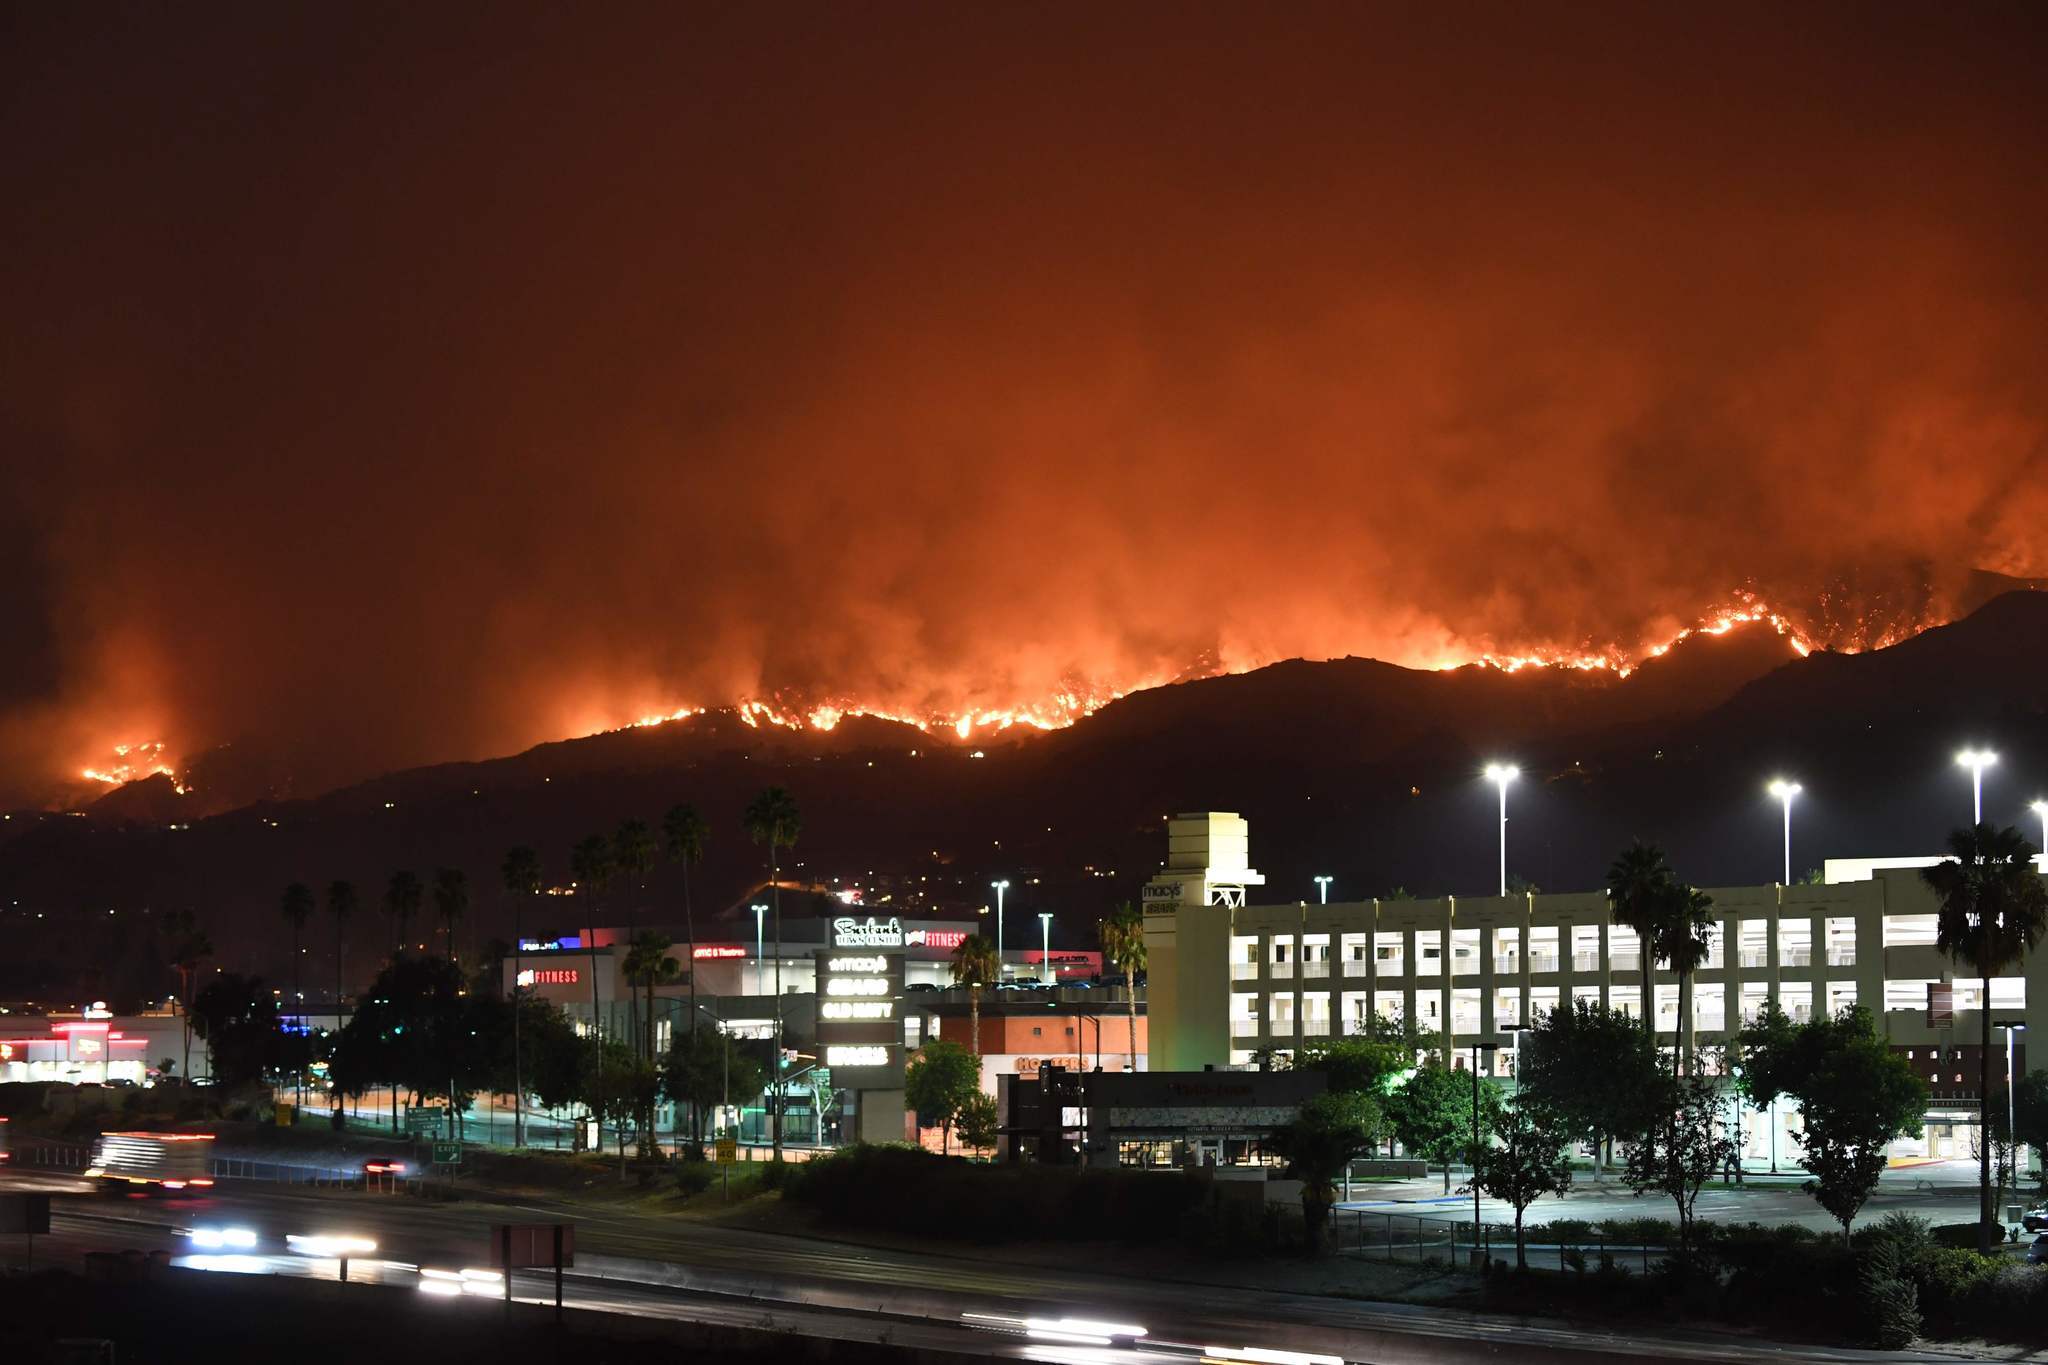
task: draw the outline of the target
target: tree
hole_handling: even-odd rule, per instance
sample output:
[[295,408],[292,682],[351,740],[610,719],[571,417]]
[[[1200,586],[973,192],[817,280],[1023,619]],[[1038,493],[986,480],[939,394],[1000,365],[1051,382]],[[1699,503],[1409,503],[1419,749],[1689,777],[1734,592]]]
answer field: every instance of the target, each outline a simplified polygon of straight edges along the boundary
[[409,870],[401,870],[393,873],[387,884],[383,904],[384,911],[392,922],[394,933],[394,956],[403,952],[409,925],[420,909],[424,896],[424,888],[416,874]]
[[523,1147],[523,1115],[525,1100],[522,1040],[524,1013],[519,1007],[519,987],[517,983],[517,968],[522,938],[522,909],[540,891],[541,869],[538,852],[530,846],[518,845],[508,851],[500,867],[501,882],[513,902],[514,924],[513,946],[515,969],[512,997],[514,1004],[512,1038],[512,1094],[514,1099],[515,1149]]
[[[595,925],[598,898],[614,873],[611,843],[601,834],[591,834],[576,845],[571,856],[571,867],[578,892],[586,897],[584,915],[592,1001],[591,1041],[593,1062],[591,1074],[594,1083],[601,1085],[603,1077],[602,1058],[603,1021],[597,982],[597,951]],[[601,1119],[597,1131],[597,1150],[601,1150],[603,1129]],[[599,1104],[593,1103],[591,1112],[595,1117],[599,1111]]]
[[657,863],[658,847],[649,826],[637,817],[621,821],[613,837],[613,854],[616,874],[632,880],[637,893],[630,915],[632,923],[637,924],[641,903],[645,897],[645,879]]
[[443,922],[445,955],[451,962],[460,961],[453,942],[456,923],[465,917],[469,907],[470,897],[465,873],[458,868],[442,867],[435,870],[432,894],[436,912]]
[[1800,1027],[1794,1050],[1796,1061],[1787,1086],[1801,1101],[1804,1123],[1805,1164],[1814,1177],[1802,1187],[1842,1224],[1846,1244],[1853,1219],[1873,1191],[1886,1165],[1886,1147],[1894,1138],[1912,1135],[1924,1122],[1928,1085],[1879,1034],[1870,1010],[1853,1005],[1832,1019],[1816,1019]]
[[[590,1078],[589,1106],[602,1122],[611,1122],[619,1131],[618,1147],[620,1170],[624,1174],[626,1158],[625,1130],[651,1112],[659,1097],[659,1074],[653,1065],[617,1038],[604,1041],[597,1070]],[[643,1133],[639,1146],[644,1151],[647,1139]]]
[[[2017,1078],[2010,1103],[2001,1084],[1986,1104],[1985,1119],[1992,1136],[2010,1149],[2025,1146],[2039,1152],[2048,1151],[2048,1070],[2034,1069]],[[2008,1102],[2013,1113],[2013,1125],[2009,1133],[2007,1122]]]
[[1662,1071],[1651,1097],[1652,1116],[1645,1129],[1626,1143],[1624,1180],[1638,1197],[1655,1191],[1673,1199],[1678,1216],[1680,1267],[1688,1266],[1696,1199],[1707,1180],[1724,1171],[1735,1154],[1735,1144],[1729,1135],[1717,1085],[1709,1076]]
[[1294,1119],[1271,1132],[1263,1146],[1286,1161],[1285,1177],[1301,1180],[1306,1242],[1311,1255],[1322,1253],[1338,1178],[1358,1156],[1368,1154],[1383,1135],[1387,1117],[1371,1097],[1357,1092],[1324,1092],[1301,1105]]
[[963,1146],[984,1152],[994,1148],[1000,1139],[1000,1114],[995,1098],[982,1091],[977,1091],[959,1109],[956,1116],[957,1127]]
[[266,1070],[294,1065],[303,1058],[303,1037],[289,1037],[282,1031],[282,1020],[277,999],[259,978],[233,973],[218,974],[198,992],[191,1004],[191,1026],[209,1045],[215,1083],[232,1089],[261,1080]]
[[1294,1054],[1292,1070],[1321,1072],[1327,1079],[1327,1089],[1332,1092],[1365,1094],[1379,1101],[1391,1093],[1404,1073],[1412,1068],[1412,1054],[1398,1044],[1356,1036],[1341,1039],[1304,1041]]
[[[1983,982],[1984,997],[1979,1010],[1981,1030],[1979,1096],[1991,1095],[1992,1021],[1990,1003],[1991,979],[2013,968],[2041,936],[2048,914],[2048,892],[2030,862],[2036,851],[2016,830],[1978,823],[1974,828],[1953,831],[1949,838],[1950,859],[1921,871],[1921,876],[1938,898],[1937,948],[1959,965],[1967,965]],[[1996,1218],[1990,1171],[1990,1142],[1980,1143],[1980,1253],[1990,1253],[1990,1230]]]
[[374,981],[339,1039],[334,1067],[338,1084],[349,1094],[359,1094],[375,1083],[402,1086],[418,1096],[447,1096],[455,1113],[466,1107],[477,1087],[490,1082],[498,1033],[509,1033],[510,1019],[497,1013],[507,1008],[504,1003],[465,995],[461,969],[443,957],[400,954]]
[[178,909],[167,913],[164,922],[167,960],[180,977],[180,999],[184,1028],[183,1076],[190,1080],[190,1045],[192,1029],[193,978],[202,963],[213,954],[213,946],[189,909]]
[[905,1103],[916,1116],[920,1128],[939,1127],[942,1133],[942,1153],[949,1148],[950,1130],[966,1104],[980,1092],[980,1058],[959,1044],[936,1038],[923,1045],[911,1058],[905,1072]]
[[1514,1209],[1518,1269],[1526,1269],[1523,1223],[1526,1209],[1543,1195],[1565,1195],[1573,1181],[1567,1151],[1573,1131],[1561,1118],[1523,1093],[1496,1118],[1492,1131],[1499,1144],[1483,1146],[1478,1154],[1471,1183],[1462,1192],[1477,1191],[1509,1203]]
[[[1384,1111],[1404,1149],[1443,1168],[1445,1194],[1451,1193],[1450,1164],[1459,1154],[1468,1151],[1474,1129],[1473,1076],[1432,1061],[1412,1074],[1388,1099]],[[1480,1086],[1480,1126],[1484,1126],[1498,1101],[1498,1090],[1489,1080]]]
[[[644,992],[644,1026],[641,1056],[650,1068],[656,1065],[654,1042],[654,1009],[656,990],[663,985],[672,984],[680,974],[677,963],[668,954],[673,942],[666,936],[650,931],[643,931],[635,935],[624,964],[626,976],[630,984]],[[653,1109],[651,1103],[643,1117],[646,1134],[651,1138],[653,1128]]]
[[778,1058],[771,1113],[773,1158],[782,1160],[783,1141],[782,1086],[780,1078],[779,1054],[784,1045],[779,866],[779,850],[793,847],[801,831],[802,818],[789,791],[779,786],[770,786],[757,795],[745,810],[743,821],[752,843],[767,845],[775,945],[775,1042]]
[[1660,848],[1638,840],[1616,857],[1607,874],[1613,920],[1636,933],[1645,967],[1644,1022],[1654,1036],[1654,990],[1649,986],[1651,964],[1664,963],[1678,976],[1680,1016],[1678,1034],[1681,1072],[1691,1070],[1694,1031],[1691,1004],[1691,979],[1706,955],[1709,942],[1711,897],[1675,880]]
[[301,977],[301,962],[302,958],[301,937],[305,926],[314,911],[316,903],[313,890],[302,882],[294,882],[285,887],[280,900],[280,915],[292,930],[293,1010],[303,1011],[303,995]]
[[971,1049],[976,1058],[981,1055],[981,1037],[979,1027],[979,1005],[981,992],[1000,977],[1000,961],[994,944],[984,936],[977,933],[966,936],[954,949],[951,966],[952,981],[957,986],[964,986],[969,990],[970,1006]]
[[[1751,1107],[1761,1112],[1770,1109],[1781,1095],[1790,1093],[1790,1080],[1794,1073],[1794,1056],[1799,1029],[1774,1001],[1769,1001],[1754,1021],[1743,1026],[1731,1041],[1731,1061],[1737,1089]],[[1775,1149],[1773,1145],[1772,1173],[1776,1174]]]
[[335,880],[330,883],[326,893],[326,908],[334,923],[336,939],[335,968],[335,1003],[337,1014],[337,1030],[345,1021],[342,1017],[344,1002],[343,982],[345,967],[345,930],[358,908],[358,894],[354,884],[345,880]]
[[1142,913],[1126,901],[1099,923],[1099,938],[1105,961],[1124,975],[1128,1012],[1129,1038],[1129,1071],[1136,1072],[1136,990],[1137,974],[1146,969],[1148,957]]
[[1517,1066],[1519,1094],[1530,1096],[1575,1136],[1591,1142],[1597,1159],[1604,1162],[1603,1147],[1621,1135],[1637,1131],[1649,1120],[1645,1102],[1658,1083],[1658,1054],[1652,1037],[1629,1015],[1592,1002],[1574,1001],[1570,1006],[1540,1014],[1534,1026],[1520,1033]]
[[764,1087],[768,1070],[757,1049],[750,1049],[721,1030],[678,1035],[673,1038],[664,1074],[664,1089],[672,1101],[689,1104],[700,1115],[704,1109],[726,1103],[731,1096],[748,1097],[759,1093]]

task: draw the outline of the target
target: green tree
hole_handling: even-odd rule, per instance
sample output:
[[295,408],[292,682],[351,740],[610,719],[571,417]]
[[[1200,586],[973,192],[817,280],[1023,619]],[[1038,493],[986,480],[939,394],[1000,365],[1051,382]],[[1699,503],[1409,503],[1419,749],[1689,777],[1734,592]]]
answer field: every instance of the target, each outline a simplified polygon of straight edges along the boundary
[[453,1109],[463,1108],[490,1068],[491,1028],[466,1005],[461,970],[443,957],[402,954],[377,975],[339,1039],[334,1064],[337,1082],[348,1094],[360,1094],[376,1083],[405,1088],[417,1096],[448,1096]]
[[[779,859],[780,850],[793,847],[801,832],[802,818],[791,794],[780,786],[770,786],[757,795],[744,811],[743,822],[752,843],[767,846],[775,949],[775,1046],[779,1056],[784,1046]],[[771,1110],[773,1158],[780,1162],[783,1150],[783,1090],[778,1059]]]
[[384,912],[392,923],[394,934],[394,956],[403,952],[410,924],[419,911],[424,899],[424,887],[417,875],[411,871],[403,869],[393,873],[387,884],[383,902]]
[[1482,1147],[1475,1163],[1473,1177],[1463,1192],[1474,1190],[1509,1203],[1514,1209],[1518,1269],[1527,1269],[1523,1226],[1526,1209],[1542,1196],[1567,1194],[1573,1178],[1567,1151],[1573,1132],[1564,1120],[1524,1094],[1504,1108],[1493,1123],[1492,1134],[1499,1143]]
[[310,887],[300,882],[294,882],[285,887],[280,900],[280,915],[291,929],[292,945],[293,987],[292,1010],[302,1012],[304,1008],[301,971],[303,953],[301,943],[303,931],[316,906],[315,894]]
[[1294,1119],[1274,1130],[1264,1144],[1266,1150],[1286,1160],[1285,1177],[1301,1180],[1306,1242],[1310,1255],[1320,1254],[1325,1246],[1331,1209],[1336,1199],[1336,1181],[1355,1159],[1370,1152],[1383,1135],[1387,1120],[1380,1106],[1368,1095],[1356,1092],[1324,1092],[1301,1105]]
[[[669,953],[673,943],[667,936],[650,931],[643,931],[635,935],[624,964],[625,974],[630,984],[644,993],[644,1021],[641,1056],[650,1068],[656,1065],[654,1044],[656,991],[662,986],[672,984],[680,974],[680,969]],[[654,1124],[652,1104],[642,1116],[644,1132],[651,1141]]]
[[741,1102],[762,1092],[768,1070],[758,1049],[750,1049],[721,1030],[707,1030],[692,1034],[678,1034],[672,1040],[664,1075],[664,1089],[672,1101],[688,1104],[696,1113],[728,1102],[729,1097],[738,1097]]
[[[667,857],[681,866],[685,903],[686,941],[691,953],[689,998],[691,1003],[690,1030],[694,1032],[697,1026],[697,1016],[695,980],[695,946],[691,869],[703,861],[710,827],[693,805],[680,803],[668,809],[663,820],[663,836]],[[701,1141],[702,1134],[699,1130],[695,1136]]]
[[[626,1159],[626,1130],[651,1112],[659,1097],[660,1076],[656,1069],[622,1040],[606,1039],[600,1054],[597,1072],[590,1076],[586,1094],[586,1103],[602,1124],[609,1123],[619,1131],[618,1147],[620,1171],[624,1174]],[[646,1140],[643,1134],[639,1145],[645,1150]]]
[[1925,1119],[1928,1085],[1879,1033],[1869,1009],[1853,1005],[1832,1019],[1816,1019],[1800,1027],[1795,1050],[1795,1071],[1787,1083],[1801,1103],[1804,1123],[1805,1164],[1814,1177],[1802,1187],[1841,1223],[1846,1245],[1853,1218],[1872,1193],[1886,1164],[1886,1147],[1895,1138],[1913,1135]]
[[[1128,1013],[1129,1051],[1128,1070],[1136,1072],[1136,1002],[1137,974],[1147,968],[1147,948],[1142,914],[1126,901],[1099,923],[1100,943],[1105,961],[1124,974]],[[979,1047],[979,1034],[977,1029],[975,1046]]]
[[1566,1007],[1539,1014],[1535,1025],[1520,1034],[1517,1063],[1518,1089],[1555,1116],[1577,1137],[1589,1141],[1602,1163],[1615,1138],[1638,1131],[1647,1121],[1646,1099],[1653,1094],[1659,1073],[1658,1055],[1652,1036],[1627,1014],[1596,1003],[1577,1000]]
[[523,1063],[525,1011],[519,1007],[519,988],[517,981],[520,945],[523,939],[523,909],[540,893],[541,867],[538,851],[524,844],[509,849],[500,867],[501,882],[513,903],[513,947],[515,966],[512,1025],[512,1071],[509,1091],[513,1095],[515,1124],[514,1139],[515,1150],[524,1146],[523,1122],[526,1092]]
[[345,968],[345,936],[347,925],[358,909],[359,899],[355,884],[345,880],[333,880],[326,891],[326,907],[335,927],[335,1005],[337,1013],[337,1030],[345,1021],[343,1017],[345,998],[343,983]]
[[978,1058],[982,1052],[979,1024],[979,1007],[981,992],[998,979],[1000,974],[1000,961],[994,944],[984,936],[977,933],[966,936],[956,947],[952,955],[951,974],[954,985],[967,987],[970,999],[971,1050]]
[[[584,896],[586,943],[591,983],[592,1021],[591,1025],[592,1081],[601,1088],[602,1080],[603,1015],[598,992],[596,925],[598,899],[614,874],[615,866],[611,844],[602,834],[591,834],[577,844],[571,853],[571,867],[578,894]],[[596,1149],[601,1151],[603,1130],[601,1120],[598,1127]],[[596,1117],[602,1104],[593,1102],[591,1113]]]
[[191,1027],[207,1042],[212,1059],[211,1074],[218,1085],[232,1089],[260,1081],[267,1070],[297,1065],[304,1060],[303,1037],[284,1034],[278,1001],[260,979],[235,973],[220,973],[201,988],[191,1003]]
[[[1992,1093],[1985,1107],[1985,1117],[1993,1138],[2010,1150],[2015,1144],[2031,1148],[2037,1153],[2048,1151],[2048,1070],[2035,1069],[2019,1077],[2014,1086],[2010,1107],[2013,1113],[2013,1125],[2008,1132],[2007,1114],[2009,1103],[2002,1083]],[[2048,1169],[2044,1169],[2044,1178],[2048,1178]]]
[[1661,1074],[1651,1097],[1652,1113],[1646,1128],[1626,1142],[1624,1180],[1637,1196],[1657,1192],[1673,1199],[1679,1221],[1681,1269],[1689,1265],[1696,1198],[1707,1181],[1725,1170],[1735,1154],[1718,1088],[1712,1078],[1696,1074],[1681,1075],[1667,1070]]
[[1405,1073],[1412,1068],[1412,1053],[1398,1044],[1356,1036],[1343,1038],[1304,1041],[1293,1056],[1293,1070],[1319,1072],[1327,1078],[1327,1089],[1332,1092],[1366,1094],[1378,1101],[1390,1094]]
[[[1416,1071],[1388,1097],[1384,1111],[1404,1149],[1443,1169],[1445,1194],[1451,1191],[1450,1167],[1454,1159],[1469,1150],[1474,1129],[1473,1076],[1433,1061]],[[1485,1081],[1479,1086],[1481,1128],[1485,1126],[1498,1102],[1498,1089],[1492,1081]]]
[[1691,997],[1692,978],[1707,955],[1711,928],[1711,897],[1676,880],[1658,847],[1637,841],[1615,858],[1607,876],[1613,921],[1636,933],[1645,967],[1645,1025],[1654,1033],[1654,993],[1647,986],[1650,965],[1663,964],[1678,976],[1680,1016],[1678,1034],[1681,1073],[1691,1069],[1695,1033]]
[[432,894],[437,914],[443,922],[445,954],[451,962],[460,961],[453,940],[456,924],[466,916],[470,899],[466,875],[461,869],[442,867],[435,870]]
[[[1760,1112],[1770,1109],[1780,1096],[1790,1093],[1799,1029],[1774,1001],[1768,1001],[1755,1020],[1743,1026],[1731,1040],[1730,1057],[1737,1090],[1750,1107]],[[1774,1146],[1772,1172],[1776,1174]]]
[[191,1077],[190,1061],[192,1025],[193,982],[199,968],[214,952],[213,945],[189,909],[177,909],[166,914],[163,928],[167,961],[180,977],[180,1013],[183,1020],[183,1076],[188,1082]]
[[1000,1139],[1000,1114],[995,1098],[978,1090],[960,1108],[956,1115],[957,1131],[964,1146],[985,1153],[994,1148]]
[[941,1039],[934,1039],[924,1044],[911,1058],[905,1073],[905,1102],[917,1117],[920,1128],[939,1127],[942,1133],[942,1152],[949,1149],[951,1129],[970,1098],[981,1093],[979,1056],[957,1044]]
[[[1978,1012],[1981,1029],[1979,1096],[1991,1094],[1992,1021],[1989,997],[1991,979],[2010,971],[2037,942],[2048,919],[2048,891],[2030,862],[2037,851],[2014,829],[1982,824],[1950,834],[1948,860],[1920,872],[1938,899],[1937,948],[1960,966],[1966,966],[1984,982],[1984,1000]],[[1990,1169],[1990,1142],[1980,1143],[1980,1252],[1990,1254],[1990,1231],[1996,1216]]]
[[616,874],[632,881],[636,894],[629,921],[637,925],[642,902],[645,898],[645,880],[656,864],[659,850],[652,832],[645,822],[633,817],[621,822],[612,838]]

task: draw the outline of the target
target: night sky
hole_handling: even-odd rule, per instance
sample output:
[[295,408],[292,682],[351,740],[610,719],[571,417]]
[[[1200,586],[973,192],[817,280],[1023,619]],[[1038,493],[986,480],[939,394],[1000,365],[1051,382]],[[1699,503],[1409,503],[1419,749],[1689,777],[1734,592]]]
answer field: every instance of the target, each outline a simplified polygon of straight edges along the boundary
[[0,301],[0,801],[37,800],[120,743],[161,740],[178,757],[230,740],[294,753],[309,783],[518,748],[669,709],[777,692],[940,716],[1307,654],[1442,664],[1490,651],[1639,649],[1751,588],[1823,643],[1862,644],[1868,603],[1936,616],[1961,572],[2048,573],[2048,125],[2040,6],[1835,5],[1672,7],[1255,5],[197,6],[18,4],[0,10]]

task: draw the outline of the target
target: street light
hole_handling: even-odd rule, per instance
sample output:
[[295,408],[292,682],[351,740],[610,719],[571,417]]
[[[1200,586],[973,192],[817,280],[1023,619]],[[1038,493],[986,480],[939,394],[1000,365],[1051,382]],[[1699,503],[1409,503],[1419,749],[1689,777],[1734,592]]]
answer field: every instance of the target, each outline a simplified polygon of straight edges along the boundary
[[1487,779],[1496,783],[1499,791],[1499,840],[1500,846],[1499,869],[1499,894],[1504,897],[1507,893],[1506,882],[1506,836],[1507,828],[1506,792],[1508,784],[1518,775],[1518,769],[1512,765],[1489,764],[1484,773]]
[[750,906],[756,917],[757,925],[757,948],[755,960],[756,968],[756,994],[758,995],[762,980],[762,960],[764,956],[764,940],[763,929],[764,917],[769,908],[766,904],[756,903]]
[[991,887],[995,890],[997,899],[997,931],[996,940],[998,967],[998,985],[1003,978],[1004,894],[1010,884],[1007,879],[991,881]]
[[[2015,1130],[2014,1061],[2014,1033],[2025,1030],[2028,1026],[2022,1021],[1994,1021],[1993,1028],[2004,1029],[2006,1037],[2006,1069],[2008,1116],[2007,1138],[2008,1158],[2012,1166],[2015,1186],[2017,1186],[2017,1143]],[[1985,993],[1984,1006],[1989,1007],[1990,981],[1987,977],[1983,984]]]
[[2030,809],[2042,820],[2042,840],[2043,866],[2044,870],[2048,870],[2048,800],[2036,800],[2031,805]]
[[1329,886],[1333,880],[1333,876],[1325,875],[1318,875],[1312,879],[1318,884],[1321,904],[1327,904]]
[[1782,779],[1774,779],[1768,786],[1769,793],[1781,801],[1783,809],[1783,845],[1784,853],[1782,885],[1790,886],[1790,826],[1792,800],[1802,789],[1800,784]]
[[1483,1265],[1480,1193],[1477,1168],[1482,1139],[1480,1128],[1480,1080],[1479,1076],[1480,1054],[1484,1051],[1489,1067],[1497,1046],[1492,1043],[1475,1043],[1472,1050],[1473,1102],[1473,1143],[1470,1162],[1474,1197],[1474,1230],[1473,1263],[1476,1269]]
[[1966,749],[1957,754],[1956,761],[1959,765],[1971,768],[1973,781],[1973,824],[1981,824],[1981,785],[1983,769],[1998,762],[1996,753],[1988,750]]
[[1042,940],[1041,979],[1046,984],[1053,984],[1054,978],[1051,968],[1049,949],[1049,927],[1053,917],[1052,912],[1039,912],[1038,917],[1041,922]]

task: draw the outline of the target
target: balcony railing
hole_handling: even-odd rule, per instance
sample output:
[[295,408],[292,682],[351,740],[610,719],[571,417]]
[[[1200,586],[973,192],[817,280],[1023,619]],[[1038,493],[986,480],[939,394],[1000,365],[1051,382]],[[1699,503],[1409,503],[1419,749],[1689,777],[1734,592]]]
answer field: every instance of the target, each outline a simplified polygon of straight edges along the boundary
[[1744,968],[1761,968],[1768,965],[1768,951],[1762,948],[1741,950],[1739,956],[1739,965]]
[[1343,963],[1343,975],[1347,977],[1367,977],[1371,963],[1363,959],[1350,959]]
[[1302,1036],[1327,1036],[1330,1032],[1330,1021],[1326,1018],[1310,1018],[1304,1020],[1302,1024]]
[[1559,958],[1557,954],[1537,952],[1530,955],[1530,971],[1535,974],[1556,973],[1559,968]]
[[1269,964],[1268,973],[1274,979],[1292,978],[1294,974],[1294,965],[1292,961],[1276,961]]
[[1518,954],[1510,953],[1494,955],[1494,969],[1497,974],[1519,974],[1521,960]]
[[1827,956],[1827,962],[1829,966],[1842,966],[1847,967],[1856,965],[1856,953],[1853,947],[1830,949]]
[[1640,970],[1641,961],[1639,952],[1610,953],[1609,964],[1612,971],[1635,971]]
[[1575,952],[1572,959],[1574,972],[1588,972],[1598,970],[1600,959],[1598,951],[1591,952]]
[[1383,977],[1398,977],[1404,975],[1404,959],[1398,955],[1391,958],[1382,958],[1377,961],[1377,975]]
[[1290,1019],[1276,1019],[1269,1022],[1268,1030],[1271,1035],[1277,1037],[1291,1036],[1295,1033],[1294,1021]]
[[1232,1038],[1247,1038],[1258,1037],[1260,1030],[1260,1021],[1256,1019],[1240,1019],[1230,1020],[1231,1034]]
[[1236,962],[1231,965],[1231,979],[1237,981],[1257,980],[1259,974],[1259,964],[1255,962]]
[[1811,953],[1809,949],[1803,948],[1783,948],[1780,952],[1780,966],[1804,968],[1811,966]]
[[1302,963],[1302,977],[1307,978],[1328,978],[1330,963],[1326,960],[1313,960]]
[[1725,1030],[1725,1013],[1716,1012],[1711,1014],[1702,1014],[1697,1017],[1696,1030],[1702,1032],[1719,1032]]

